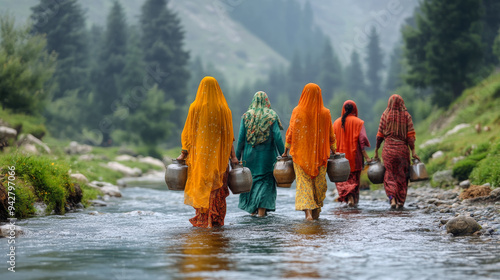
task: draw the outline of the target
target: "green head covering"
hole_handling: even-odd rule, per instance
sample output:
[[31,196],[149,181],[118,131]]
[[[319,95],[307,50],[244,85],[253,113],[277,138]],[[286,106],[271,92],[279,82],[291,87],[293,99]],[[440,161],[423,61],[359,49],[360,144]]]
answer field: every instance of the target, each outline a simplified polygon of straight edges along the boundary
[[254,96],[251,104],[247,112],[243,116],[245,126],[247,130],[246,133],[246,139],[249,144],[253,146],[257,145],[266,141],[269,137],[270,130],[270,126],[277,120],[279,126],[282,131],[283,129],[281,122],[276,112],[271,109],[271,105],[268,97],[265,92],[259,91]]

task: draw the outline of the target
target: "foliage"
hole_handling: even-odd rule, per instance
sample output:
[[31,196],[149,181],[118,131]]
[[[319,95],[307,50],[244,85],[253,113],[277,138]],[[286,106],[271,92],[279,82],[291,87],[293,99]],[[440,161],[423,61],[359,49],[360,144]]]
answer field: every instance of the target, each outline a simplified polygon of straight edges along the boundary
[[362,92],[366,90],[365,79],[360,60],[359,54],[354,50],[351,55],[350,64],[346,69],[346,79],[345,83],[347,92],[352,93]]
[[452,176],[456,178],[460,181],[462,181],[468,179],[470,174],[476,166],[478,162],[476,160],[470,159],[465,159],[456,163],[452,170],[453,171]]
[[494,43],[492,49],[494,55],[500,60],[500,29],[499,29],[496,37],[495,38]]
[[85,26],[85,19],[84,12],[77,0],[65,0],[61,1],[45,0],[40,0],[39,4],[31,8],[32,12],[31,18],[33,22],[32,32],[35,34],[43,34],[47,39],[47,48],[50,53],[55,52],[57,55],[57,68],[54,76],[58,85],[58,89],[54,91],[54,97],[57,98],[64,96],[67,91],[81,90],[86,88],[88,81],[87,69],[88,65],[88,35]]
[[482,12],[481,1],[475,0],[446,1],[432,0],[424,0],[420,6],[420,11],[415,13],[416,27],[406,26],[403,31],[403,35],[405,43],[405,55],[410,67],[406,80],[410,85],[420,88],[432,87],[435,92],[432,100],[440,106],[448,106],[453,99],[459,96],[465,88],[473,79],[473,75],[481,64],[482,55],[481,30],[482,32],[481,18]]
[[44,124],[46,120],[42,117],[29,115],[18,113],[13,113],[11,110],[7,109],[4,110],[0,108],[0,119],[8,123],[11,127],[15,128],[19,128],[20,133],[31,134],[41,140],[46,134],[47,130]]
[[339,89],[342,85],[342,68],[340,62],[334,52],[331,44],[330,40],[327,39],[322,53],[320,62],[319,64],[321,71],[318,78],[318,81],[321,86],[322,90],[322,95],[324,100],[330,100],[332,97],[335,90]]
[[497,140],[495,144],[488,150],[488,156],[479,162],[476,168],[475,167],[470,176],[472,183],[476,184],[480,184],[489,183],[494,187],[500,186],[500,140]]
[[369,37],[369,42],[367,46],[367,55],[366,59],[367,69],[367,78],[369,86],[367,90],[367,94],[372,101],[374,101],[382,97],[381,86],[381,72],[384,67],[383,60],[383,52],[380,46],[380,42],[379,35],[376,29],[373,27],[371,30]]
[[[187,69],[189,54],[183,47],[184,33],[182,29],[179,17],[167,5],[166,0],[146,0],[142,8],[142,12],[140,18],[140,24],[142,32],[141,43],[144,56],[144,60],[147,66],[151,67],[152,71],[156,71],[157,76],[153,77],[158,86],[168,97],[167,99],[173,99],[177,105],[183,105],[186,101],[187,91],[187,85],[190,75]],[[178,122],[179,118],[173,116]]]
[[403,61],[403,46],[399,42],[394,48],[390,56],[390,60],[389,64],[388,75],[386,83],[386,91],[391,92],[402,86],[403,86],[403,78],[404,72]]
[[47,205],[47,213],[54,211],[58,214],[65,214],[66,199],[75,192],[73,183],[72,183],[68,174],[69,167],[66,163],[59,161],[59,162],[45,156],[32,157],[19,154],[14,154],[1,157],[0,161],[2,168],[1,173],[6,175],[8,166],[15,166],[16,178],[22,187],[16,192],[16,217],[23,218],[33,213],[34,209],[32,203],[39,200]]
[[15,112],[27,113],[32,115],[38,114],[42,111],[47,94],[50,89],[50,80],[55,70],[55,66],[56,56],[53,54],[49,55],[45,49],[46,45],[46,41],[43,36],[30,34],[30,26],[15,27],[15,20],[8,16],[0,16],[0,66],[0,101],[3,109],[8,108]]

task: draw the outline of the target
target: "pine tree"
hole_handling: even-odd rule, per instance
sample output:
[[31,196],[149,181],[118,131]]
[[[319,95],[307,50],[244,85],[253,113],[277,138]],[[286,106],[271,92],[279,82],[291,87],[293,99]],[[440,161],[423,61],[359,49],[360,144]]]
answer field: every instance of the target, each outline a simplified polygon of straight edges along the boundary
[[402,64],[403,48],[399,42],[394,48],[391,54],[387,80],[386,85],[386,91],[391,92],[395,90],[399,87],[403,85],[403,68]]
[[441,106],[447,106],[473,81],[474,75],[480,68],[483,54],[481,39],[481,16],[483,12],[480,0],[466,0],[450,1],[426,0],[421,3],[420,12],[415,15],[416,27],[407,26],[403,31],[405,46],[405,56],[409,65],[409,72],[406,78],[407,82],[414,87],[423,88],[429,87],[433,89],[433,102]]
[[365,80],[359,55],[356,51],[353,51],[351,55],[351,60],[350,64],[346,70],[346,89],[349,94],[355,94],[359,92],[365,92],[366,88]]
[[88,83],[88,48],[87,41],[88,35],[85,26],[85,18],[83,10],[77,0],[60,0],[56,2],[52,0],[40,0],[39,4],[31,8],[32,12],[31,18],[33,22],[33,27],[32,32],[38,34],[46,34],[48,51],[57,53],[58,59],[58,66],[55,73],[55,78],[58,84],[58,89],[54,93],[55,98],[63,96],[66,91],[77,90],[85,90]]
[[187,69],[189,57],[189,53],[185,51],[183,46],[184,34],[182,30],[180,20],[176,14],[168,8],[166,0],[147,0],[142,7],[142,12],[140,18],[140,24],[142,32],[141,45],[143,52],[146,65],[150,71],[156,72],[155,79],[159,89],[165,93],[168,99],[174,99],[177,106],[181,106],[186,102],[187,88],[187,84],[189,80],[189,73]]
[[[124,94],[120,93],[120,78],[123,72],[126,63],[127,47],[127,29],[125,16],[123,8],[119,2],[115,0],[107,18],[107,24],[99,57],[99,61],[92,72],[92,80],[95,87],[96,99],[99,110],[97,117],[101,118],[112,115],[116,105]],[[103,142],[108,143],[110,139],[110,135],[111,131],[103,131]]]
[[339,61],[333,50],[330,40],[326,40],[321,57],[320,63],[319,65],[320,69],[319,84],[322,89],[322,93],[324,102],[328,103],[333,96],[334,91],[342,86],[342,69]]
[[379,34],[377,32],[375,28],[372,28],[369,37],[369,42],[367,48],[367,57],[366,61],[367,65],[367,76],[368,84],[367,93],[373,102],[374,101],[382,97],[381,88],[381,72],[384,66],[383,63],[383,52],[380,46]]
[[296,53],[293,58],[288,71],[288,86],[289,84],[288,91],[288,95],[291,101],[291,104],[298,104],[302,91],[303,87],[305,86],[305,82],[303,80],[303,67],[300,58],[300,56]]
[[122,7],[118,1],[114,1],[113,6],[108,16],[106,29],[103,40],[103,44],[100,49],[99,60],[93,79],[100,103],[101,113],[105,116],[111,112],[111,104],[120,97],[119,90],[120,77],[125,67],[127,51],[127,29],[124,11]]
[[484,65],[497,65],[500,60],[492,51],[491,45],[492,46],[497,35],[497,33],[500,27],[500,2],[496,0],[482,0],[483,6],[482,23],[483,29],[482,33],[483,51],[484,55],[483,57]]

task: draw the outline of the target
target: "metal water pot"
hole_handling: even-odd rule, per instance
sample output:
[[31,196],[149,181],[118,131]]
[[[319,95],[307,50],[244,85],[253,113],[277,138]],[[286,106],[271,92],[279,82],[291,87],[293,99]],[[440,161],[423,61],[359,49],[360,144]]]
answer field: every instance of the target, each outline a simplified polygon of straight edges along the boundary
[[273,174],[276,181],[278,187],[289,188],[290,188],[292,184],[296,177],[294,170],[292,157],[288,156],[284,157],[278,156],[274,167]]
[[425,165],[417,159],[413,159],[413,163],[410,167],[410,181],[413,182],[419,181],[428,180],[429,178]]
[[248,192],[251,190],[252,182],[252,177],[251,172],[249,168],[245,167],[241,164],[237,164],[235,165],[231,165],[232,168],[229,172],[228,181],[228,186],[233,194],[238,194]]
[[185,160],[173,160],[173,163],[168,166],[165,173],[165,180],[169,190],[184,191],[185,187],[187,181],[188,167],[185,163]]
[[381,184],[384,182],[385,168],[381,161],[377,159],[372,159],[372,161],[368,163],[369,167],[368,168],[367,174],[370,181],[374,184]]
[[348,180],[350,173],[350,166],[349,162],[345,157],[345,153],[340,153],[342,154],[331,154],[327,164],[327,173],[329,178],[331,182],[344,182]]

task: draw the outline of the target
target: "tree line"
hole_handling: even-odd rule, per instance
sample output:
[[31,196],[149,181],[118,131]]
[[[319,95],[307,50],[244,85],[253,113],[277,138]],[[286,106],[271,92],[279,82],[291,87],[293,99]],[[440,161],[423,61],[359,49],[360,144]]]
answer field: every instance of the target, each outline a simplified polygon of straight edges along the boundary
[[435,106],[446,107],[467,87],[483,79],[499,64],[500,40],[498,34],[500,5],[492,0],[466,0],[452,1],[424,0],[401,28],[402,37],[387,58],[380,46],[380,35],[375,28],[371,30],[366,48],[362,52],[352,51],[349,65],[342,65],[335,51],[335,44],[314,22],[314,15],[309,1],[302,6],[296,1],[245,1],[229,15],[290,61],[288,66],[277,65],[269,72],[267,78],[255,81],[249,80],[239,87],[227,80],[214,64],[206,64],[201,57],[191,57],[184,47],[184,35],[181,18],[167,6],[167,0],[146,0],[142,7],[138,24],[128,24],[122,5],[115,0],[109,13],[105,27],[94,25],[87,29],[85,13],[77,0],[41,0],[32,9],[31,24],[16,29],[13,17],[5,16],[1,17],[0,66],[0,100],[2,107],[18,112],[44,116],[53,137],[79,139],[98,145],[143,144],[153,149],[159,142],[177,145],[188,105],[194,98],[199,81],[206,75],[216,76],[231,106],[236,125],[257,90],[269,92],[274,107],[286,125],[293,108],[297,103],[303,86],[309,82],[318,83],[322,87],[325,105],[333,110],[333,117],[339,115],[344,100],[351,99],[357,102],[361,119],[365,119],[368,135],[375,135],[379,118],[390,94],[397,92],[405,98],[407,106],[417,122],[423,119]]

